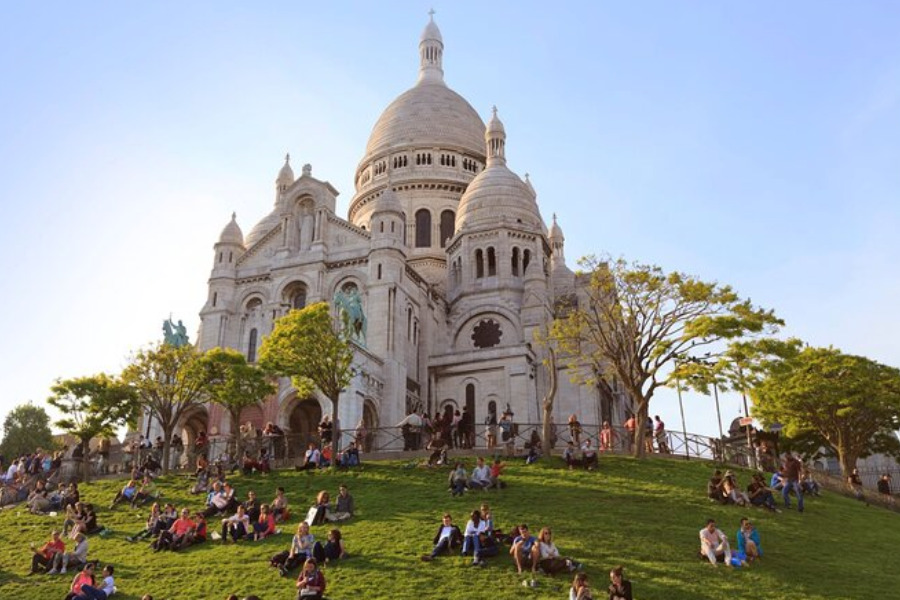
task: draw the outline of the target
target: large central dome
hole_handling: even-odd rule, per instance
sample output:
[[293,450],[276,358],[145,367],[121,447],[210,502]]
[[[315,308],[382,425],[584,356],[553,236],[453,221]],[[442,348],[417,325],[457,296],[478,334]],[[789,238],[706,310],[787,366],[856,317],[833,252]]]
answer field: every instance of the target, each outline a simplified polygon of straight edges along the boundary
[[367,145],[363,163],[394,150],[411,146],[428,147],[438,147],[460,151],[475,156],[483,156],[485,125],[473,107],[461,96],[449,88],[441,81],[421,80],[418,84],[395,99],[382,114],[374,126]]

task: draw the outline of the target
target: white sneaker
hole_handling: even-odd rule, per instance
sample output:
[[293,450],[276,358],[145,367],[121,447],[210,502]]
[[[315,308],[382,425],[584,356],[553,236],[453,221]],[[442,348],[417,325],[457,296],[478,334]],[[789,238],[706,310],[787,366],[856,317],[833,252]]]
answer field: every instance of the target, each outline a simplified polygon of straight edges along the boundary
[[47,572],[48,575],[54,575],[60,573],[57,571],[58,570],[54,568]]
[[67,571],[66,567],[64,567],[58,572],[61,574],[65,574]]

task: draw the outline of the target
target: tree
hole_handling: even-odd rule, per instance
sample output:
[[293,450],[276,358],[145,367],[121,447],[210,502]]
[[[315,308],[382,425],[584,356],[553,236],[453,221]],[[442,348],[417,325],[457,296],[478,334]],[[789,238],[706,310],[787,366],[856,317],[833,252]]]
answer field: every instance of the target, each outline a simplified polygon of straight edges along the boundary
[[353,375],[352,362],[354,352],[349,337],[349,327],[342,331],[336,327],[328,303],[321,302],[291,312],[277,320],[273,331],[264,341],[260,350],[260,363],[265,370],[283,376],[290,377],[293,385],[301,395],[310,393],[316,387],[332,402],[333,444],[333,455],[336,460],[340,450],[340,435],[338,415],[339,396],[351,381]]
[[552,423],[552,414],[554,402],[558,387],[558,379],[556,357],[554,348],[548,345],[547,349],[548,353],[547,363],[549,382],[548,390],[542,401],[542,452],[545,457],[550,457],[552,452],[554,433]]
[[701,280],[678,272],[666,273],[658,266],[626,262],[623,258],[605,263],[593,257],[581,259],[579,302],[565,317],[555,319],[551,328],[551,336],[566,355],[569,368],[575,379],[585,383],[597,383],[597,378],[617,379],[631,399],[637,418],[635,456],[643,456],[645,427],[650,402],[656,389],[675,381],[675,366],[705,352],[711,357],[724,340],[734,340],[747,335],[773,332],[783,322],[770,311],[754,307],[749,300],[743,300],[729,286]]
[[0,454],[11,459],[20,455],[33,452],[38,448],[47,450],[53,448],[53,437],[49,426],[50,418],[44,409],[29,402],[18,406],[8,413],[3,424],[4,439],[0,445]]
[[89,461],[89,444],[91,439],[100,435],[114,435],[116,428],[126,424],[134,424],[139,413],[139,406],[134,390],[121,380],[101,373],[93,376],[58,381],[51,387],[52,395],[47,402],[67,416],[55,422],[56,426],[80,440],[82,453],[83,481],[87,482],[90,476]]
[[123,370],[122,377],[136,392],[141,406],[147,409],[151,417],[156,418],[163,431],[164,444],[162,465],[164,472],[168,472],[171,440],[173,432],[188,412],[205,401],[204,373],[199,362],[200,356],[192,345],[178,347],[162,342],[149,349],[140,351],[133,356],[130,364]]
[[274,393],[276,389],[267,379],[266,374],[258,367],[248,363],[242,352],[232,349],[214,348],[205,353],[198,361],[203,374],[205,396],[212,402],[219,404],[229,413],[231,422],[231,433],[235,441],[236,455],[240,455],[241,451],[239,429],[241,414],[245,408],[259,403],[267,396]]
[[864,357],[845,354],[834,348],[807,347],[794,356],[770,361],[767,376],[750,392],[754,402],[753,412],[764,424],[781,423],[787,436],[797,439],[812,432],[818,435],[837,454],[845,478],[852,471],[858,459],[873,451],[884,449],[885,442],[896,450],[898,445],[894,431],[900,428],[900,370],[876,362]]

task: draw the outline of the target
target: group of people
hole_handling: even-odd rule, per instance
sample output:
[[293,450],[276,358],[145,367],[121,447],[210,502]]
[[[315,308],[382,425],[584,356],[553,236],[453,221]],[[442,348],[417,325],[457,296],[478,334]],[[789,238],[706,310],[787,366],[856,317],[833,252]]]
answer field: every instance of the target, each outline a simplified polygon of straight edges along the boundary
[[[562,555],[554,542],[552,531],[549,527],[542,528],[537,536],[532,535],[527,524],[523,523],[513,526],[507,534],[495,527],[493,512],[487,503],[481,503],[478,509],[472,511],[463,531],[454,524],[451,513],[444,513],[432,539],[432,551],[421,556],[422,561],[431,562],[443,555],[451,555],[457,552],[464,557],[472,556],[471,567],[486,567],[486,559],[497,556],[502,548],[509,546],[507,552],[511,557],[519,574],[528,573],[531,577],[522,581],[525,586],[537,587],[535,576],[539,571],[551,576],[563,572],[575,572],[582,568],[581,563]],[[583,600],[590,596],[580,595],[576,592],[575,598]]]
[[[313,470],[330,467],[335,459],[332,444],[329,438],[328,442],[324,442],[321,450],[315,442],[309,442],[307,449],[304,453],[301,463],[294,468],[297,470]],[[349,442],[347,446],[341,450],[336,460],[336,466],[343,468],[355,467],[361,465],[360,455],[360,451],[356,441],[354,440]]]
[[[643,437],[644,448],[647,453],[654,453],[654,441],[656,441],[656,451],[662,454],[669,454],[671,451],[668,442],[668,435],[664,423],[658,414],[651,419],[649,415],[644,423],[644,439]],[[626,435],[627,450],[631,452],[638,439],[638,430],[639,424],[634,414],[631,414],[624,424]],[[608,422],[604,422],[604,427],[608,426]]]
[[747,566],[757,560],[762,558],[762,547],[759,533],[748,517],[740,518],[740,523],[736,534],[737,546],[737,552],[733,552],[727,537],[718,527],[714,519],[709,519],[705,527],[699,531],[700,545],[700,558],[715,566],[723,562],[727,567],[740,566]]
[[805,507],[804,495],[820,495],[819,486],[812,475],[798,458],[790,453],[785,453],[782,465],[772,476],[768,486],[761,473],[753,473],[751,482],[746,486],[746,492],[742,491],[733,472],[727,469],[724,474],[717,469],[707,483],[707,494],[708,498],[721,504],[734,504],[740,506],[754,506],[766,508],[774,512],[780,512],[776,505],[775,494],[778,493],[782,496],[784,508],[791,509],[791,492],[797,497],[797,510],[802,513]]
[[471,475],[467,472],[463,462],[457,462],[448,477],[448,487],[452,496],[462,496],[466,490],[477,490],[500,489],[505,488],[506,484],[502,479],[503,471],[506,465],[497,457],[489,466],[483,457],[477,457],[476,465],[472,470]]

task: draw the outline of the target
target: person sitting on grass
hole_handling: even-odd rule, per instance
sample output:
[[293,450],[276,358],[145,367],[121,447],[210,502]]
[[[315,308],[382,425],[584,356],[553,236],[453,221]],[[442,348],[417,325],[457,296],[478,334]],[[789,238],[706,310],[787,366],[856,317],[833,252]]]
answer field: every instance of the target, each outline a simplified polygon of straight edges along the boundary
[[724,504],[728,503],[728,498],[724,491],[723,479],[721,471],[717,469],[709,480],[707,486],[707,497],[712,500],[720,504]]
[[105,600],[116,592],[116,589],[113,575],[114,571],[114,566],[107,563],[102,572],[103,578],[101,587],[96,587],[92,584],[86,584],[82,585],[80,594],[73,600]]
[[347,558],[347,556],[341,532],[337,529],[333,529],[329,531],[327,540],[324,545],[319,542],[314,542],[313,555],[320,564],[324,564],[335,560]]
[[94,563],[88,562],[83,566],[81,571],[74,576],[69,593],[65,596],[65,600],[73,600],[81,595],[84,586],[89,585],[93,586],[95,582],[94,567]]
[[730,546],[726,536],[722,531],[717,528],[715,520],[709,519],[706,526],[699,531],[700,543],[700,557],[707,559],[715,567],[721,558],[724,561],[727,567],[732,567],[732,556]]
[[582,457],[582,463],[585,469],[591,471],[598,467],[598,460],[596,451],[592,445],[591,437],[586,437],[581,447]]
[[309,558],[305,562],[296,584],[298,592],[297,600],[321,600],[326,586],[325,577],[319,569],[317,562],[314,558]]
[[88,538],[83,534],[79,533],[75,539],[75,547],[72,552],[60,552],[55,554],[53,559],[52,568],[47,574],[65,574],[68,568],[79,569],[87,562],[88,546]]
[[740,491],[735,478],[731,471],[727,471],[723,480],[723,491],[729,502],[741,506],[749,506],[749,498],[747,495]]
[[574,443],[570,440],[563,452],[562,456],[569,470],[574,469],[579,463],[576,456],[576,449]]
[[774,471],[771,478],[769,487],[775,491],[782,491],[784,484],[784,475],[783,470],[779,469],[779,470]]
[[450,472],[448,479],[449,488],[451,492],[452,496],[462,496],[467,486],[467,477],[465,469],[462,462],[457,462],[454,470]]
[[73,540],[80,532],[89,535],[99,533],[105,529],[103,526],[99,526],[97,522],[97,516],[92,504],[82,504],[82,510],[77,517],[75,524],[70,532],[69,537]]
[[609,600],[633,600],[632,591],[632,582],[624,578],[623,566],[617,566],[610,571]]
[[245,510],[246,515],[249,517],[251,524],[258,520],[261,505],[254,491],[250,489],[247,494],[247,499],[241,503]]
[[270,504],[270,508],[277,522],[283,522],[289,519],[290,515],[288,502],[286,498],[284,487],[278,487],[276,490],[276,495]]
[[65,552],[65,542],[61,539],[59,530],[53,530],[51,533],[51,539],[38,549],[33,542],[30,546],[33,553],[31,570],[29,574],[33,574],[47,571],[51,569],[56,556]]
[[463,540],[462,555],[466,556],[471,552],[473,557],[472,566],[486,566],[486,562],[483,560],[482,543],[486,541],[486,525],[481,519],[480,511],[474,510],[471,514],[470,519],[467,523],[463,536]]
[[156,540],[151,545],[155,552],[163,550],[173,550],[182,545],[187,535],[193,531],[198,525],[190,519],[190,513],[189,509],[185,508],[181,512],[179,518],[175,520],[169,529],[161,532]]
[[587,573],[582,572],[575,575],[572,585],[569,592],[569,600],[593,600],[591,590],[588,584]]
[[483,457],[478,457],[476,467],[473,468],[472,474],[468,484],[471,489],[489,489],[492,485],[490,474],[490,467],[486,465]]
[[447,464],[447,455],[448,443],[442,435],[440,431],[437,431],[434,436],[425,448],[432,451],[429,457],[427,464],[432,467]]
[[803,494],[808,494],[816,496],[820,496],[820,488],[819,484],[815,479],[811,471],[804,465],[801,471],[801,476],[800,483]]
[[361,465],[359,449],[356,441],[350,441],[347,447],[342,451],[339,463],[341,467],[347,468]]
[[134,542],[140,539],[145,539],[153,535],[160,521],[162,515],[159,503],[154,501],[146,523],[145,529],[138,533],[132,536],[129,536],[125,539],[130,542]]
[[259,541],[274,534],[276,530],[276,524],[274,516],[270,511],[268,504],[263,504],[261,507],[260,515],[257,521],[253,526],[254,531],[253,536],[254,541]]
[[178,549],[202,543],[207,540],[208,530],[208,524],[205,517],[202,513],[198,512],[194,514],[194,518],[196,525],[194,529],[190,531]]
[[521,574],[525,566],[530,566],[533,575],[537,571],[540,559],[540,554],[538,541],[536,537],[530,535],[528,527],[525,523],[518,526],[519,535],[514,539],[509,552],[515,561],[518,573]]
[[313,552],[315,541],[314,537],[310,532],[309,525],[305,520],[298,525],[297,530],[292,539],[290,550],[281,552],[273,556],[270,560],[270,565],[278,568],[281,576],[285,577],[291,570],[304,563],[306,559],[313,557]]
[[154,481],[150,475],[145,475],[141,485],[131,500],[131,507],[134,508],[138,505],[143,506],[149,499],[155,499],[160,495]]
[[212,491],[208,494],[207,501],[207,507],[203,513],[204,517],[208,518],[235,510],[236,506],[236,501],[234,498],[234,490],[228,483],[222,484],[218,482],[214,482]]
[[314,442],[310,442],[304,456],[303,463],[295,468],[298,470],[314,470],[319,468],[321,459],[321,454]]
[[353,517],[355,510],[355,505],[353,497],[349,494],[348,487],[344,484],[339,485],[339,493],[335,501],[334,511],[329,511],[326,515],[327,520],[333,522],[346,520]]
[[227,543],[229,535],[235,543],[247,536],[251,530],[250,519],[243,505],[239,505],[236,510],[235,514],[222,520],[221,539],[222,544]]
[[752,562],[757,559],[762,557],[762,551],[759,533],[747,517],[740,519],[740,525],[736,536],[738,552],[741,555],[746,557],[747,562]]
[[539,560],[539,567],[547,574],[551,576],[563,571],[575,572],[581,565],[570,558],[562,557],[552,539],[552,530],[548,527],[543,527],[540,532],[538,538]]
[[752,477],[752,482],[747,486],[747,491],[751,505],[756,506],[764,507],[774,512],[777,511],[775,500],[771,489],[765,486],[762,474],[756,473]]
[[463,539],[462,533],[458,527],[452,523],[452,518],[449,513],[445,513],[442,518],[442,523],[438,528],[433,540],[433,551],[428,555],[424,555],[420,558],[424,561],[430,561],[437,557],[441,552],[452,552],[455,546],[461,546]]
[[506,487],[505,482],[501,480],[501,477],[506,465],[499,458],[495,458],[490,468],[491,470],[491,483],[493,488],[498,489],[502,489]]
[[126,501],[131,502],[137,492],[137,481],[134,479],[130,479],[122,489],[116,494],[109,507],[112,510],[119,502]]

